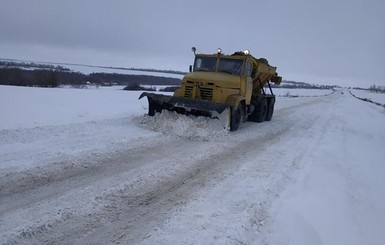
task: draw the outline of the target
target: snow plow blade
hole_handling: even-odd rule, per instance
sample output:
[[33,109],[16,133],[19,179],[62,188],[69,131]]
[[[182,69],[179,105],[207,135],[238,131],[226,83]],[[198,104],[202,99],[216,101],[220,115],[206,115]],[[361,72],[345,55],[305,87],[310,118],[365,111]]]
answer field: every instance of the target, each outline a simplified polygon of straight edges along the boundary
[[229,105],[211,102],[206,100],[185,98],[185,97],[170,96],[161,94],[143,92],[138,99],[140,99],[146,96],[149,102],[149,106],[148,115],[154,116],[156,112],[160,112],[164,110],[174,111],[181,114],[201,116],[204,116],[221,119],[219,114],[223,114],[228,108],[229,110]]

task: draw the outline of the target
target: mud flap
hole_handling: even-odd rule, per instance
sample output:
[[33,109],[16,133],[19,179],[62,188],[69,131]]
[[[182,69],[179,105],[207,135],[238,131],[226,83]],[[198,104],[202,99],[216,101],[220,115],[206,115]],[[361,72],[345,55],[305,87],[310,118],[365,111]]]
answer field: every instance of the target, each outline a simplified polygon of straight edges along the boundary
[[147,97],[149,104],[149,108],[148,115],[154,116],[156,112],[160,112],[164,110],[174,111],[181,114],[200,116],[203,116],[220,119],[222,126],[228,129],[230,120],[230,106],[226,104],[222,104],[200,99],[193,99],[181,97],[158,94],[153,93],[143,92],[138,99],[142,99],[143,97]]

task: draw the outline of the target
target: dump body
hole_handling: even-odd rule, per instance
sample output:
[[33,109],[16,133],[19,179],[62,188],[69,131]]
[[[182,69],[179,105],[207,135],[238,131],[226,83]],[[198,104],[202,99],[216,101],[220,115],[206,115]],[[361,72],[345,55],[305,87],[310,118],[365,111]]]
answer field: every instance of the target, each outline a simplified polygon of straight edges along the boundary
[[[270,66],[265,58],[257,59],[246,52],[237,52],[231,55],[224,55],[219,52],[216,54],[197,54],[195,57],[194,66],[190,68],[190,73],[186,74],[182,81],[180,89],[176,90],[173,96],[160,95],[149,93],[143,93],[140,98],[147,96],[149,103],[149,115],[153,115],[157,112],[164,110],[176,111],[183,114],[189,114],[209,116],[214,117],[229,108],[232,114],[236,109],[240,111],[238,117],[243,120],[249,115],[255,112],[256,107],[261,97],[271,98],[272,95],[266,96],[263,87],[270,81],[279,84],[281,79],[276,72],[276,67]],[[234,118],[229,119],[230,123]],[[233,126],[232,130],[236,130]]]

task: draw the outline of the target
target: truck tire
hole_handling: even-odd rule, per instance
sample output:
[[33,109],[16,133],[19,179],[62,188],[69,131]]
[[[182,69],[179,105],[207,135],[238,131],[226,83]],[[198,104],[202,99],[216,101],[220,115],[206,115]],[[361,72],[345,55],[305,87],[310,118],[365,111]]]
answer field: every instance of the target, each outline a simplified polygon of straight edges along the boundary
[[267,101],[267,111],[265,121],[271,121],[274,111],[275,98],[269,98]]
[[238,104],[236,108],[231,110],[230,130],[231,131],[236,131],[239,127],[242,120],[242,105],[240,104]]
[[248,119],[251,121],[260,123],[264,121],[266,117],[267,111],[267,102],[266,98],[262,97],[264,98],[259,99],[257,103],[256,102],[256,107],[254,112],[250,115],[249,115]]
[[256,121],[257,123],[261,123],[265,120],[267,112],[267,102],[266,98],[263,98],[261,101],[260,105],[259,103],[259,110],[256,110]]

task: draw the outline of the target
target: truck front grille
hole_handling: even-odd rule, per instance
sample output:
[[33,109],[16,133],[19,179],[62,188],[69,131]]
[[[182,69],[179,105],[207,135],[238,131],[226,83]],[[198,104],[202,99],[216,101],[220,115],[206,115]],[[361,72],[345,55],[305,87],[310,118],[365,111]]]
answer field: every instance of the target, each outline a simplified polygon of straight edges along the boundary
[[191,93],[193,88],[193,86],[186,86],[188,85],[185,86],[184,97],[191,97]]
[[189,83],[185,85],[184,96],[185,97],[192,97],[192,91],[195,85],[196,86],[199,92],[199,96],[195,96],[198,97],[205,100],[210,100],[211,102],[213,95],[213,88],[210,87],[206,85],[201,85],[195,84],[192,82],[187,82]]
[[200,87],[200,97],[205,100],[212,100],[213,93],[213,89],[212,88],[204,87]]

